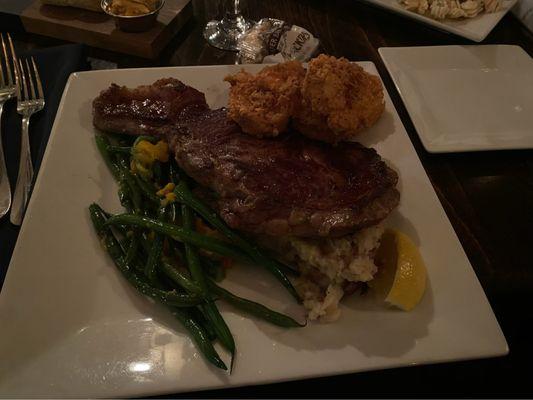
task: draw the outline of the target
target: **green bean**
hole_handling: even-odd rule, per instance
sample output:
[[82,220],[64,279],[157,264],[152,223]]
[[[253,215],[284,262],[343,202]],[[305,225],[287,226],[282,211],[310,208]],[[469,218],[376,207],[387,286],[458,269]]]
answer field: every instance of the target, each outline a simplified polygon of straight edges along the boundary
[[169,178],[170,182],[174,183],[175,185],[178,184],[179,180],[179,169],[175,161],[176,160],[170,160],[169,165]]
[[172,223],[173,224],[178,224],[178,211],[177,206],[175,202],[173,202],[172,204],[171,202],[169,209],[168,222]]
[[125,261],[127,264],[131,264],[137,254],[139,242],[137,233],[132,232],[132,236],[128,246]]
[[[207,284],[200,262],[198,255],[193,247],[190,244],[186,243],[184,244],[185,250],[185,254],[188,264],[192,279],[196,282],[201,289],[207,294]],[[183,228],[193,231],[193,220],[194,216],[190,208],[186,205],[181,205],[181,212],[183,223]]]
[[119,146],[109,145],[108,150],[113,153],[118,153],[130,155],[131,153],[131,147],[125,146]]
[[152,284],[156,284],[157,280],[157,267],[162,253],[163,247],[163,235],[156,235],[152,244],[152,246],[148,254],[148,259],[144,271],[145,275]]
[[[188,312],[174,309],[172,313],[185,327],[188,330],[196,344],[207,360],[219,368],[227,370],[227,368],[210,342],[212,340],[216,337],[216,333],[208,320],[203,316],[201,312],[197,312],[202,319],[201,321],[195,321],[193,316],[188,315]],[[190,288],[194,284],[174,269],[175,274],[173,276],[179,275],[183,279],[189,283],[188,287]],[[172,268],[169,263],[163,262],[161,264],[163,267],[168,266]],[[140,242],[142,243],[146,243],[146,246],[149,250],[149,245],[146,240]],[[191,308],[190,311],[195,310],[195,308]],[[184,287],[183,281],[180,281]]]
[[212,281],[208,281],[209,287],[212,292],[235,307],[252,315],[278,326],[286,328],[297,327],[303,327],[306,326],[299,323],[290,317],[272,310],[256,302],[239,297],[235,295],[223,288],[217,285]]
[[[130,185],[129,185],[124,177],[124,173],[121,166],[117,164],[117,168],[119,179],[119,198],[123,206],[130,212],[139,213],[140,211],[140,204],[136,204],[136,199],[132,196],[133,191]],[[136,255],[138,250],[139,240],[139,233],[137,229],[132,230],[132,236],[131,240],[126,256],[126,261],[128,264],[132,262]]]
[[[169,258],[162,257],[159,262],[158,269],[166,276],[172,281],[182,288],[187,292],[195,295],[202,296],[202,290],[190,279],[179,271],[176,266],[171,263]],[[143,233],[140,238],[140,243],[144,251],[145,251],[148,255],[151,249],[151,244],[147,237],[145,233]]]
[[191,315],[202,327],[206,332],[208,336],[211,341],[213,341],[218,338],[217,337],[216,333],[211,323],[210,322],[198,307],[193,307],[188,310]]
[[96,135],[95,140],[97,147],[108,168],[117,181],[119,178],[118,166],[114,158],[109,152],[109,146],[110,146],[108,138],[102,135]]
[[123,239],[118,240],[118,242],[124,253],[127,253],[127,250],[130,244],[130,239],[126,237],[122,238]]
[[181,180],[174,190],[174,192],[180,202],[184,203],[195,210],[213,226],[217,229],[236,245],[240,248],[256,263],[262,266],[272,273],[287,289],[293,296],[296,300],[301,301],[299,296],[292,284],[285,274],[281,271],[279,263],[263,254],[263,252],[254,244],[249,242],[228,227],[218,216],[215,212],[211,210],[196,198],[190,191],[185,181]]
[[155,204],[158,205],[160,204],[160,199],[157,197],[155,187],[151,184],[146,181],[142,178],[137,175],[133,175],[134,178],[137,185],[146,198]]
[[[141,208],[140,201],[140,194],[137,187],[136,187],[130,172],[128,162],[124,155],[118,155],[115,162],[110,153],[110,149],[112,146],[107,138],[97,134],[96,138],[98,147],[103,157],[118,183],[119,183],[119,196],[121,200],[121,204],[125,205],[124,201],[127,196],[134,205],[134,209],[138,212]],[[126,204],[130,206],[132,204]]]
[[[235,352],[235,342],[230,330],[220,313],[215,303],[211,301],[199,307],[206,317],[211,323],[220,342],[232,355],[232,361],[232,366]],[[191,244],[184,243],[186,257],[191,275],[193,279],[207,296],[208,291],[206,279],[204,275],[196,249]],[[181,209],[184,228],[192,230],[194,217],[191,209],[186,205],[182,205]]]
[[198,347],[207,359],[214,365],[221,369],[227,370],[227,366],[223,362],[214,348],[207,334],[198,322],[197,322],[189,315],[180,310],[175,309],[172,313],[185,327],[189,332]]
[[155,182],[161,185],[163,176],[161,164],[159,161],[155,161],[152,167],[153,174]]
[[158,221],[148,217],[130,214],[119,214],[112,217],[105,223],[109,225],[128,225],[141,227],[146,229],[150,229],[169,236],[176,240],[194,245],[199,248],[205,249],[236,260],[248,263],[252,261],[249,257],[238,249],[227,243],[218,239],[200,234],[194,231],[190,230],[171,224]]
[[99,151],[110,171],[119,184],[119,198],[122,205],[129,211],[133,210],[133,205],[131,201],[131,191],[123,178],[120,166],[114,155],[110,154],[109,149],[111,145],[107,136],[97,135],[95,137],[96,144]]
[[177,307],[188,307],[201,304],[203,300],[197,296],[180,294],[173,291],[165,291],[154,288],[149,285],[140,277],[134,272],[130,265],[125,262],[124,255],[119,243],[113,235],[110,229],[106,228],[105,217],[101,209],[98,205],[92,204],[89,208],[91,219],[96,230],[101,239],[103,245],[122,274],[135,288],[143,294],[149,296],[155,300],[167,305]]
[[179,271],[176,267],[169,263],[163,260],[160,265],[161,272],[162,272],[171,280],[181,287],[190,294],[194,294],[199,296],[203,296],[203,293],[199,286]]
[[[214,338],[216,334],[206,319],[205,329],[186,312],[174,307],[189,306],[199,304],[202,300],[198,296],[200,289],[191,281],[168,263],[161,261],[163,271],[175,282],[186,289],[192,295],[183,295],[173,292],[163,291],[152,287],[145,282],[139,275],[135,274],[129,264],[125,262],[123,249],[105,223],[108,216],[99,206],[93,204],[90,208],[91,219],[104,246],[112,258],[115,264],[126,279],[140,292],[172,308],[172,313],[188,331],[196,344],[207,360],[217,367],[226,370],[226,365],[221,359],[211,343],[210,338]],[[106,138],[97,136],[96,140],[98,148],[115,179],[119,182],[119,197],[122,205],[129,211],[140,211],[141,207],[135,186],[127,182],[127,176],[130,174],[124,159],[120,166],[109,153],[109,142]],[[130,257],[134,258],[136,252],[132,245]],[[142,240],[140,244],[147,244],[146,240]],[[132,197],[136,199],[134,207]],[[119,224],[117,228],[125,228]],[[138,234],[133,237],[138,239]]]
[[[164,237],[160,234],[156,234],[150,250],[147,263],[145,269],[145,274],[151,283],[156,284],[157,282],[157,268],[160,262],[161,256],[163,251],[163,247]],[[159,215],[159,220],[163,220],[165,213],[165,208],[161,206],[158,213]]]
[[118,193],[120,202],[123,207],[129,212],[131,213],[135,210],[131,201],[131,197],[129,193],[130,192],[128,187],[127,186],[123,186],[119,184],[119,189]]
[[236,348],[235,342],[232,334],[230,330],[222,316],[219,311],[216,305],[213,301],[209,301],[199,307],[207,319],[210,323],[215,332],[218,339],[224,348],[225,348],[230,352],[231,356],[231,364],[230,368],[232,369],[235,356]]
[[132,202],[134,206],[134,210],[136,214],[140,214],[142,211],[142,199],[140,190],[137,185],[133,176],[130,171],[128,162],[125,157],[119,155],[118,159],[120,182],[121,180],[122,185],[127,185]]
[[226,272],[224,268],[221,264],[216,262],[208,257],[202,257],[201,262],[207,275],[215,281],[218,282],[222,281],[225,278]]

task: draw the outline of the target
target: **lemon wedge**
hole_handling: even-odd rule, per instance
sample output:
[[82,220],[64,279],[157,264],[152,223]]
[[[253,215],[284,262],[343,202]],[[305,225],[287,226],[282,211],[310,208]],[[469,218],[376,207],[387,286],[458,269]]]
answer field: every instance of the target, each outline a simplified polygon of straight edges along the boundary
[[410,311],[420,302],[424,294],[426,287],[427,273],[425,265],[417,247],[408,236],[401,232],[393,229],[387,229],[382,237],[380,246],[376,254],[375,261],[379,269],[374,279],[369,284],[386,303],[397,307],[405,311]]

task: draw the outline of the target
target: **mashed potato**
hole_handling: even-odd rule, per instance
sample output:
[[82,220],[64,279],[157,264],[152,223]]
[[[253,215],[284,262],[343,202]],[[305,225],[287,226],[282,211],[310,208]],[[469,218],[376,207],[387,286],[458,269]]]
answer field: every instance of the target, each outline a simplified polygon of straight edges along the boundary
[[301,275],[294,283],[296,289],[302,298],[310,320],[318,320],[322,322],[328,322],[335,321],[340,315],[339,303],[345,293],[344,288],[351,282],[367,282],[372,280],[377,271],[377,267],[374,262],[374,257],[384,230],[381,224],[339,238],[319,239],[309,239],[289,237],[279,237],[274,239],[275,243],[269,243],[287,262],[298,265]]

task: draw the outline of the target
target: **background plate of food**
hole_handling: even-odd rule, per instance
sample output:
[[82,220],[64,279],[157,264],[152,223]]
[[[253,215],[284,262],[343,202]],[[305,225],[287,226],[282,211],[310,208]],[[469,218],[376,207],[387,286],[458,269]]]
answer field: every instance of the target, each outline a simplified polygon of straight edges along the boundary
[[[59,396],[108,397],[139,396],[266,383],[387,368],[503,355],[508,352],[507,344],[486,297],[436,195],[372,62],[353,64],[323,57],[311,61],[308,71],[295,64],[267,69],[260,65],[163,68],[73,73],[65,90],[43,162],[0,297],[0,319],[7,322],[0,333],[0,393],[10,396]],[[103,131],[160,136],[135,142],[130,172],[137,174],[154,158],[166,163],[169,150],[185,173],[216,194],[197,196],[213,206],[225,224],[258,243],[291,237],[288,264],[297,263],[304,277],[316,278],[312,263],[322,274],[312,283],[326,291],[314,299],[299,288],[303,306],[260,264],[232,265],[220,285],[238,295],[253,300],[302,322],[309,316],[305,327],[282,328],[225,303],[222,294],[214,299],[234,337],[236,348],[231,374],[209,363],[203,347],[192,341],[173,313],[134,290],[145,287],[133,278],[147,272],[119,268],[127,257],[114,259],[101,248],[111,249],[103,228],[94,230],[95,214],[87,208],[95,201],[110,213],[125,213],[117,195],[117,185],[95,142],[96,126]],[[378,281],[375,266],[380,255],[390,264],[384,247],[393,250],[393,264],[399,265],[385,303],[380,296],[379,286],[350,295],[349,283]],[[143,291],[153,298],[175,304],[195,299],[184,292],[163,293],[169,279],[160,284],[163,289]],[[118,230],[143,216],[112,217],[99,213]],[[320,262],[332,249],[339,252],[338,261],[331,266]],[[331,269],[344,280],[317,284]],[[230,355],[216,342],[215,347],[225,365],[230,366]],[[162,201],[175,201],[176,190],[159,191]],[[184,242],[193,237],[181,228],[172,234]],[[219,237],[208,239],[239,253],[237,248]],[[229,116],[240,123],[246,133],[220,109],[230,104]],[[112,150],[122,155],[125,146],[114,146]],[[127,233],[120,245],[134,242]],[[347,258],[342,249],[353,249],[358,246]],[[362,145],[347,143],[345,139],[358,140]],[[286,133],[295,126],[301,133]],[[359,255],[362,263],[350,265]],[[358,235],[354,242],[345,235]],[[239,201],[243,192],[249,201]]]
[[427,24],[441,30],[455,34],[477,42],[482,42],[503,17],[515,4],[517,0],[363,0],[369,3],[389,10]]

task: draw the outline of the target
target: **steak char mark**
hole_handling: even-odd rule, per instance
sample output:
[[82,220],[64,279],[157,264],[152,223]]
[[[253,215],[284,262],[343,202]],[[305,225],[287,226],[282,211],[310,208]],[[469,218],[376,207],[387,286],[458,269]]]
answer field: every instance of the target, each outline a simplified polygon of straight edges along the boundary
[[346,143],[336,146],[314,141],[297,134],[290,134],[276,138],[262,139],[244,134],[236,123],[229,119],[225,109],[210,110],[202,93],[174,79],[157,80],[153,85],[130,89],[113,85],[97,97],[93,103],[94,125],[102,131],[135,134],[146,134],[166,137],[180,167],[198,183],[214,192],[213,204],[226,223],[233,228],[254,234],[289,235],[304,237],[339,236],[376,224],[386,217],[399,203],[399,193],[395,188],[398,179],[397,174],[384,163],[376,152],[357,143]]

